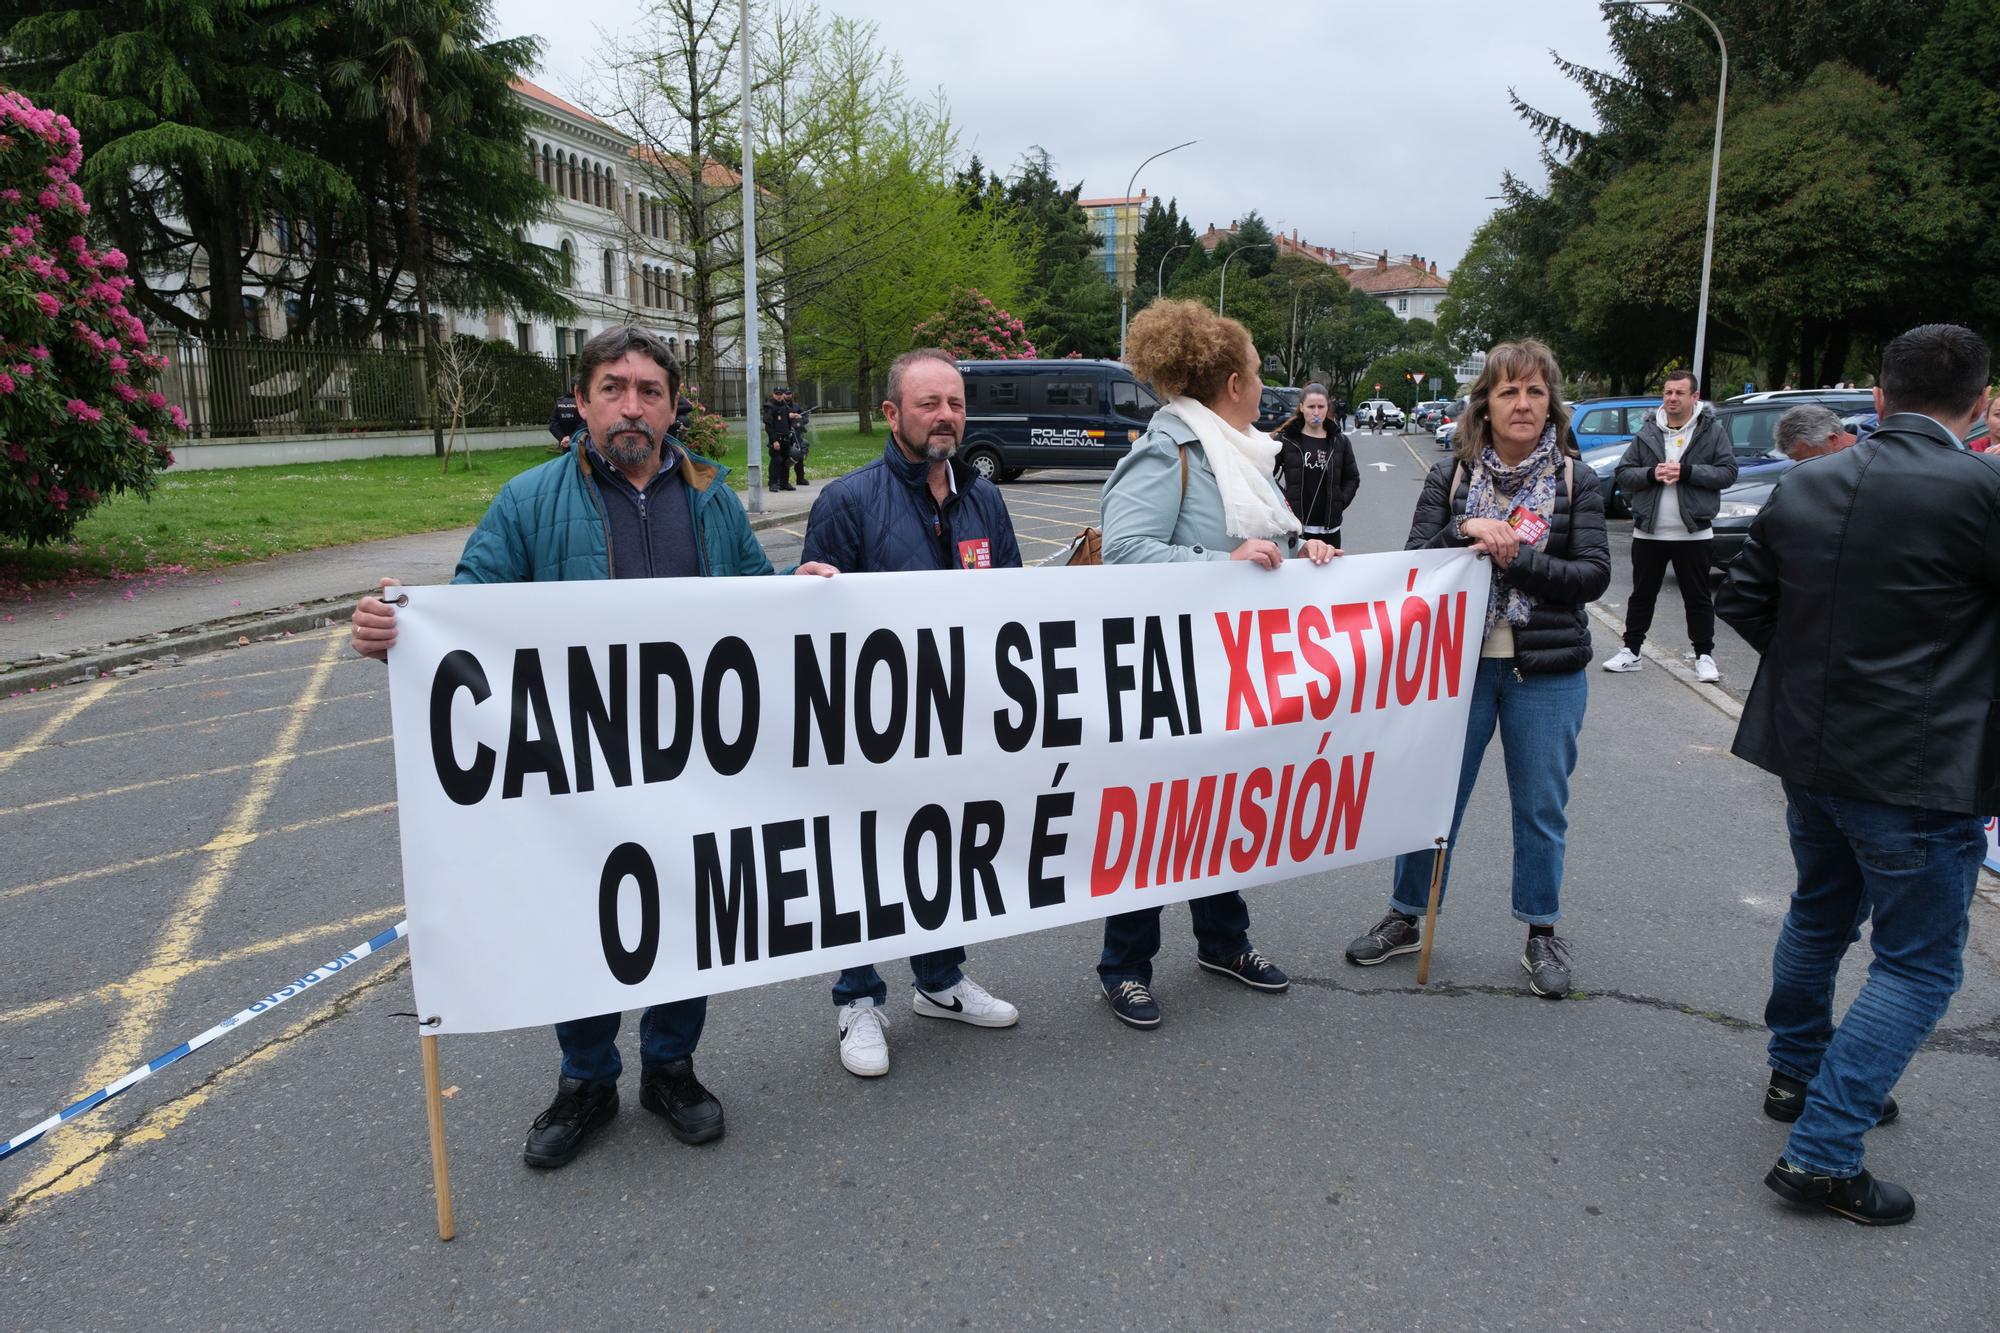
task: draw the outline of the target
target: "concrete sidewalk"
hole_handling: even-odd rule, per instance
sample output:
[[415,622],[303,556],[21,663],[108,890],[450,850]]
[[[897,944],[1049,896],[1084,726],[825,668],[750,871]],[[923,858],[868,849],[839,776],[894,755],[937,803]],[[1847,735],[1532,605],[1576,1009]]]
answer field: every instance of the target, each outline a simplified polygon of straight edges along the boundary
[[[346,615],[354,601],[388,575],[410,584],[448,582],[471,528],[459,528],[326,548],[206,571],[103,580],[0,600],[0,697],[235,643],[309,629]],[[821,488],[764,494],[764,513],[751,515],[752,528],[761,529],[802,520]]]

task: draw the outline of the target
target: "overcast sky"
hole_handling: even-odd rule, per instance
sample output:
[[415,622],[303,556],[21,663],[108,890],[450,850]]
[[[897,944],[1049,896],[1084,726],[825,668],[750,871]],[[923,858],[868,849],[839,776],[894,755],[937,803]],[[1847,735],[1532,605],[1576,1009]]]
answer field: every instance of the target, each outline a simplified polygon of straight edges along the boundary
[[[1033,144],[1048,149],[1064,184],[1082,180],[1085,197],[1117,195],[1143,158],[1184,139],[1201,141],[1146,167],[1135,188],[1176,198],[1198,230],[1256,207],[1273,226],[1319,244],[1425,255],[1448,273],[1487,214],[1504,170],[1541,182],[1536,140],[1507,103],[1509,86],[1543,109],[1587,120],[1584,97],[1553,66],[1549,52],[1599,68],[1609,67],[1606,27],[1593,0],[1397,0],[1368,4],[1273,0],[1247,5],[1181,0],[1014,0],[1004,5],[942,5],[933,0],[822,0],[821,10],[875,21],[884,47],[901,55],[913,89],[945,89],[964,148],[1003,173]],[[588,86],[607,33],[624,39],[645,29],[644,9],[614,0],[495,0],[503,33],[535,32],[546,43],[539,83],[566,96]]]

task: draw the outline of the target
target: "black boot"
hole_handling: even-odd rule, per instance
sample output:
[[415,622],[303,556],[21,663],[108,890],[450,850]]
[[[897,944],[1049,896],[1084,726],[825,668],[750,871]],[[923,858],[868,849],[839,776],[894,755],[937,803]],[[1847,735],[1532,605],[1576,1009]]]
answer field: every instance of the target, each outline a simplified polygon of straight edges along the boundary
[[643,1108],[662,1116],[675,1139],[687,1144],[701,1144],[718,1140],[724,1135],[724,1116],[720,1102],[695,1078],[691,1058],[682,1058],[646,1068],[642,1076],[640,1097]]
[[1793,1203],[1817,1206],[1864,1226],[1891,1226],[1906,1223],[1914,1217],[1915,1207],[1913,1195],[1899,1186],[1876,1180],[1865,1170],[1852,1177],[1829,1177],[1798,1167],[1781,1157],[1764,1179],[1768,1188]]
[[620,1106],[615,1084],[591,1083],[581,1079],[560,1077],[556,1099],[534,1122],[526,1141],[523,1158],[529,1166],[547,1169],[559,1168],[569,1163],[594,1133],[615,1116]]
[[[1802,1112],[1808,1085],[1774,1070],[1771,1074],[1763,1105],[1764,1112],[1768,1117],[1783,1123],[1795,1123]],[[1876,1123],[1878,1127],[1889,1125],[1899,1118],[1900,1108],[1893,1096],[1885,1097],[1884,1105]]]

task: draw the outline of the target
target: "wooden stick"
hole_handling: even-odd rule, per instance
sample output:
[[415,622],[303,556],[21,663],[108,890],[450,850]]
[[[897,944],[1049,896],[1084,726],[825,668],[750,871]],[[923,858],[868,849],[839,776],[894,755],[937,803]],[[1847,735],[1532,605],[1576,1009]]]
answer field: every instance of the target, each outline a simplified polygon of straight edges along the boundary
[[1432,949],[1447,851],[1444,839],[1440,838],[1435,852],[1433,873],[1430,886],[1417,975],[1418,986],[1426,986],[1428,982]]
[[430,1147],[433,1167],[439,1236],[440,1242],[449,1242],[455,1237],[455,1222],[446,1152],[439,1058],[437,1036],[423,1035],[421,1042]]

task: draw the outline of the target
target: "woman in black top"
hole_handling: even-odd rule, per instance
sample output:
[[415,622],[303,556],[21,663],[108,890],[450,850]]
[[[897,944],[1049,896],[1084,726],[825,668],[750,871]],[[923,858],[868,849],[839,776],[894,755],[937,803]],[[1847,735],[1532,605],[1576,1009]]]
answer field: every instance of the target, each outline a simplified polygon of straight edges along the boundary
[[1297,409],[1274,433],[1280,444],[1279,480],[1293,513],[1301,520],[1304,534],[1338,547],[1344,513],[1355,497],[1359,486],[1358,470],[1352,448],[1337,424],[1329,419],[1329,399],[1325,386],[1313,382],[1306,386]]

